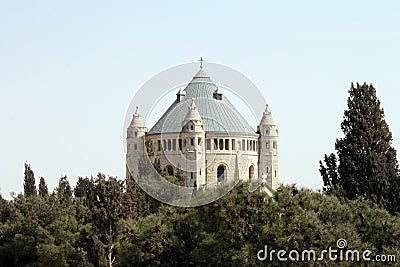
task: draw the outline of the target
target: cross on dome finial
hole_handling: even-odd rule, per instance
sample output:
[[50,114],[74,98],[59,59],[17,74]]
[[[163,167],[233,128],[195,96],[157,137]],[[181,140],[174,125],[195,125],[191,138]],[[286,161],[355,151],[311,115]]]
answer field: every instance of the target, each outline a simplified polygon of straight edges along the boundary
[[201,57],[198,61],[200,62],[200,69],[203,69],[203,62],[205,61],[202,57],[201,55]]

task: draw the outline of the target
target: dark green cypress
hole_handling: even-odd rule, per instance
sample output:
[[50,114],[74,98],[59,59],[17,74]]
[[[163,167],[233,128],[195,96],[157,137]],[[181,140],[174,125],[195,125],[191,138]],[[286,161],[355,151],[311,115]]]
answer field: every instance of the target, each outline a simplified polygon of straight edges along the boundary
[[29,164],[25,163],[24,182],[24,195],[27,196],[36,196],[37,194],[35,182],[34,173],[31,168]]
[[361,197],[372,201],[392,212],[398,210],[398,204],[399,193],[398,189],[399,177],[399,172],[395,149],[391,146],[392,142],[392,134],[384,118],[384,110],[380,107],[380,102],[376,95],[376,91],[372,84],[369,85],[365,83],[361,85],[357,83],[355,87],[352,83],[349,92],[349,97],[347,102],[348,108],[344,113],[344,119],[340,126],[345,136],[336,140],[335,147],[338,159],[332,154],[329,156],[325,155],[324,164],[320,161],[320,170],[324,183],[324,189],[327,193],[336,195],[341,198],[354,199]]
[[48,196],[48,188],[44,178],[42,177],[40,177],[39,187],[38,190],[39,196],[45,197],[43,196]]

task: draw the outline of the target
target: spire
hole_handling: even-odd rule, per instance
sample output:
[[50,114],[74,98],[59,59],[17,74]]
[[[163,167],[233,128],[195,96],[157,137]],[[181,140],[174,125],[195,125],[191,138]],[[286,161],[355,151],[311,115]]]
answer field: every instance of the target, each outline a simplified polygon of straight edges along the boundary
[[201,57],[198,61],[200,62],[200,69],[203,69],[203,62],[205,61],[202,57],[201,55]]
[[131,122],[130,126],[139,127],[146,127],[141,115],[140,110],[139,112],[139,108],[137,105],[135,113],[133,114],[133,118]]
[[207,82],[208,81],[210,82],[212,81],[208,79],[210,78],[209,75],[202,69],[204,68],[203,64],[204,60],[202,57],[198,60],[200,63],[200,70],[194,75],[193,79],[204,78],[208,78]]
[[137,105],[136,107],[135,116],[141,117],[141,115],[139,111],[139,107]]
[[192,101],[189,107],[188,106],[188,111],[186,116],[182,124],[183,125],[184,125],[189,121],[202,121],[202,119],[199,113],[198,108],[195,103],[195,99],[193,98],[192,97]]
[[270,109],[268,104],[266,104],[266,108],[264,112],[263,111],[263,116],[261,120],[259,125],[276,125],[274,120]]

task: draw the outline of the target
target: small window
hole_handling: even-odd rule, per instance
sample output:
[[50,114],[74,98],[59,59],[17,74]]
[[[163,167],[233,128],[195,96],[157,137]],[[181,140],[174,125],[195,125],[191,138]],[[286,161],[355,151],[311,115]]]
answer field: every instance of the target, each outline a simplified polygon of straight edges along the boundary
[[229,139],[225,139],[225,150],[229,150]]
[[273,143],[273,149],[277,149],[277,142],[275,140]]
[[270,147],[269,142],[266,142],[266,149],[269,149]]
[[157,140],[157,150],[160,151],[161,151],[161,140]]
[[163,140],[163,148],[162,149],[163,151],[167,149],[167,145],[166,140]]
[[237,149],[235,147],[236,143],[235,139],[232,139],[232,150],[233,150]]
[[194,128],[193,125],[190,125],[190,129],[192,132]]
[[269,136],[270,132],[267,128],[266,133],[267,136],[268,134]]
[[252,164],[249,168],[249,180],[251,180],[253,178],[254,174],[254,167]]
[[275,169],[274,174],[276,178],[277,175],[277,171]]
[[179,139],[178,142],[179,150],[182,150],[182,139]]
[[246,143],[245,140],[242,140],[242,149],[240,150],[244,150],[242,151],[246,150],[246,146],[245,148]]
[[172,148],[171,140],[169,138],[168,143],[168,150],[171,150]]
[[212,140],[208,139],[206,141],[206,150],[211,150],[211,141]]
[[135,137],[138,137],[138,133],[136,132],[134,133]]
[[198,144],[200,147],[202,139],[200,138],[198,138]]
[[225,177],[225,167],[223,165],[219,165],[217,169],[217,182],[219,183],[224,181]]
[[190,145],[194,145],[194,138],[190,138]]
[[191,179],[193,179],[193,172],[191,172]]
[[221,139],[219,141],[219,150],[223,150],[224,148],[224,141],[225,140]]
[[218,139],[214,139],[214,150],[217,150],[218,148]]
[[176,139],[173,139],[172,142],[172,148],[175,152],[176,148]]

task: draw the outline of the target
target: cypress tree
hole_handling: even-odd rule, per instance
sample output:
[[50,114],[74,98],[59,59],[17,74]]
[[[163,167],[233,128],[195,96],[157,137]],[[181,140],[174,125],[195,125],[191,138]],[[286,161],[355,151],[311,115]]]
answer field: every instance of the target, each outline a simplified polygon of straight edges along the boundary
[[64,176],[60,178],[59,183],[57,190],[57,198],[62,202],[68,204],[72,199],[72,189],[66,176]]
[[349,97],[347,102],[348,108],[344,113],[344,119],[340,126],[345,136],[336,140],[335,147],[338,158],[332,154],[329,156],[325,155],[324,164],[320,160],[320,170],[324,183],[324,190],[329,194],[333,194],[339,197],[349,199],[354,199],[361,197],[372,201],[392,212],[399,211],[398,201],[399,195],[398,183],[399,185],[399,169],[396,154],[396,150],[391,146],[392,140],[392,134],[384,118],[384,111],[380,106],[380,102],[376,95],[376,91],[372,84],[369,85],[365,83],[361,85],[357,83],[356,88],[352,83],[349,92]]
[[37,194],[35,182],[34,173],[31,168],[29,164],[25,163],[24,182],[24,195],[27,196],[36,196]]
[[39,195],[40,196],[45,197],[43,196],[48,196],[48,188],[44,178],[41,175],[40,179],[38,191]]

